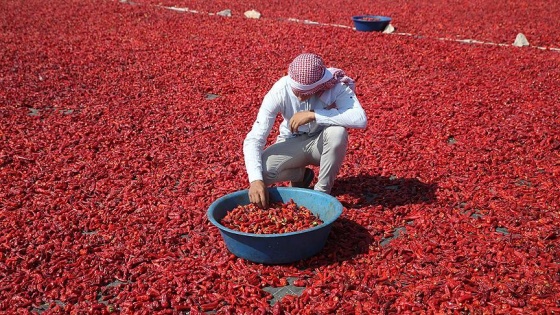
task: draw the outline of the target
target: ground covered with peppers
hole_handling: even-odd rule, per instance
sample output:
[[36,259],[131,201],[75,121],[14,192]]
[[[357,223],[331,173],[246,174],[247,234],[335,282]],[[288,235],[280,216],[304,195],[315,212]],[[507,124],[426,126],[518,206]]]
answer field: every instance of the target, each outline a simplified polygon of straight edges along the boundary
[[[134,3],[123,1],[7,1],[0,2],[0,311],[9,313],[236,314],[345,314],[462,313],[467,314],[560,313],[560,128],[560,55],[558,51],[560,22],[549,18],[560,10],[557,1],[508,1],[508,6],[480,0],[470,11],[438,1],[413,6],[404,1],[369,3],[307,1],[302,8],[273,2],[236,3],[231,17],[208,14],[229,8],[220,2]],[[286,72],[290,60],[303,51],[319,53],[330,66],[341,68],[357,81],[357,92],[370,121],[367,129],[350,131],[350,148],[333,193],[344,205],[343,215],[335,223],[324,250],[315,257],[289,265],[265,267],[229,255],[216,228],[205,218],[208,206],[217,198],[248,186],[240,147],[267,89]],[[393,15],[396,29],[413,35],[355,32],[347,15],[364,13]],[[286,286],[288,278],[303,289],[300,295],[287,295],[273,303],[265,288]],[[511,47],[517,33],[524,33],[536,47]],[[246,19],[241,12],[253,9],[263,12],[262,19]],[[457,38],[473,38],[505,45],[462,43]],[[295,19],[344,24],[348,28],[299,22]],[[189,7],[200,13],[165,9],[169,5]]]

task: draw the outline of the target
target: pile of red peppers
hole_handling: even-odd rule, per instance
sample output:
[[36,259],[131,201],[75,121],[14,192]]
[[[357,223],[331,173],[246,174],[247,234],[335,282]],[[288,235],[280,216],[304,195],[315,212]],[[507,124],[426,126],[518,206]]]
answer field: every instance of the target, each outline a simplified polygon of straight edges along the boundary
[[278,234],[302,231],[320,225],[324,222],[306,207],[299,205],[292,199],[285,202],[279,201],[271,203],[266,209],[261,208],[254,204],[240,205],[231,210],[226,213],[225,217],[220,220],[220,224],[230,229],[246,233],[261,234]]
[[[192,1],[174,2],[6,0],[0,4],[0,312],[26,314],[560,314],[560,33],[560,7],[556,1],[501,1],[479,0],[454,4],[441,0],[423,4],[403,0],[303,2]],[[279,77],[285,75],[290,61],[301,52],[319,53],[329,66],[340,68],[356,80],[356,92],[368,116],[367,130],[351,130],[348,153],[332,192],[344,205],[343,215],[334,223],[325,248],[313,258],[287,265],[260,265],[230,255],[218,231],[205,217],[209,205],[219,197],[248,187],[241,145],[257,113],[262,97]],[[355,32],[350,16],[362,14],[391,15],[396,32],[391,34]],[[284,287],[290,278],[303,289],[302,295],[287,295],[273,303],[265,287]],[[512,47],[516,34],[524,33],[532,46]],[[254,9],[262,13],[261,19],[245,19],[243,12]],[[231,18],[214,14],[231,8]]]

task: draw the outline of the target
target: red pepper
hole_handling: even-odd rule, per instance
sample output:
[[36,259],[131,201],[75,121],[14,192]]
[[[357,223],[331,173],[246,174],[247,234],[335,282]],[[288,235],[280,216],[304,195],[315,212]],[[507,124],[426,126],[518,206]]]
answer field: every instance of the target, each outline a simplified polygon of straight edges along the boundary
[[253,204],[239,206],[228,212],[220,223],[229,228],[249,233],[261,234],[284,233],[297,231],[313,227],[324,223],[308,209],[301,206],[297,206],[293,199],[285,203],[280,202],[272,203],[268,209],[261,209]]
[[200,307],[202,311],[206,311],[215,310],[219,306],[221,302],[220,300],[218,300],[208,303],[202,304]]

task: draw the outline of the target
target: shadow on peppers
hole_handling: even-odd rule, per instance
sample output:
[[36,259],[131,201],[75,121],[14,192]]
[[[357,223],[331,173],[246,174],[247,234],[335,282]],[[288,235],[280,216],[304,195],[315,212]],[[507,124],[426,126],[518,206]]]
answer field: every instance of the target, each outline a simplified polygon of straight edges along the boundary
[[[435,193],[438,185],[434,183],[424,183],[415,178],[401,178],[381,176],[360,175],[360,176],[341,178],[337,179],[332,194],[338,198],[345,207],[350,208],[361,208],[367,206],[375,206],[379,205],[388,208],[392,208],[409,204],[426,204],[433,203],[436,199]],[[351,197],[346,200],[345,196]]]
[[340,217],[333,223],[332,228],[325,246],[319,254],[309,259],[297,263],[297,267],[301,269],[313,268],[320,266],[353,259],[357,255],[363,254],[368,252],[370,246],[374,240],[367,229],[351,219]]

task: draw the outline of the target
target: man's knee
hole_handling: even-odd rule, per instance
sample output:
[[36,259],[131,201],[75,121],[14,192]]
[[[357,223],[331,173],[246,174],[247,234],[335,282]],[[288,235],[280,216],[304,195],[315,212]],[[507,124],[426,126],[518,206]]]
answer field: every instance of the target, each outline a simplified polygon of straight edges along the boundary
[[346,147],[348,142],[348,133],[346,129],[346,128],[339,126],[330,126],[324,129],[324,137],[325,141],[329,146],[338,147]]
[[263,180],[268,184],[269,183],[275,182],[275,181],[278,176],[277,161],[276,161],[270,156],[266,154],[263,154],[262,159],[263,176]]

